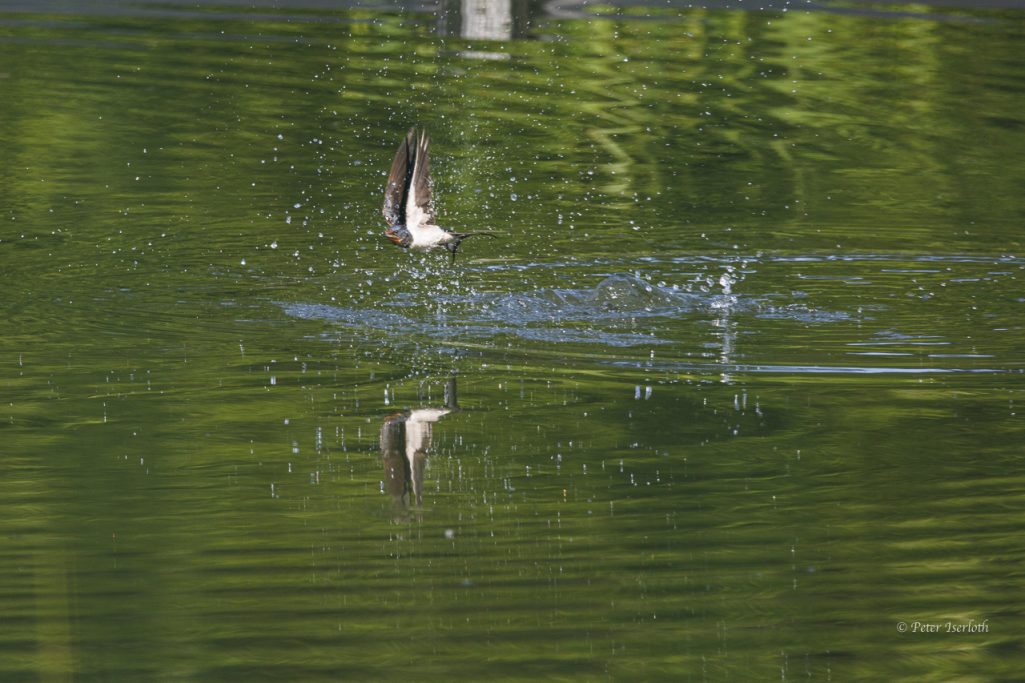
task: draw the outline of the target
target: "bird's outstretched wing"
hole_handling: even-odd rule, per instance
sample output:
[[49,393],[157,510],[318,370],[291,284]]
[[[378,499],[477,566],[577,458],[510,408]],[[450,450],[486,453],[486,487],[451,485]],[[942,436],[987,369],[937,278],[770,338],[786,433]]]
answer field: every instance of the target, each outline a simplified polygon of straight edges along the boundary
[[411,128],[397,150],[387,181],[382,213],[389,226],[403,225],[411,231],[423,225],[433,224],[435,219],[428,148],[429,138],[426,133],[417,134],[416,128]]
[[[429,138],[426,132],[422,132],[415,140],[412,169],[405,206],[405,218],[407,228],[411,231],[425,225],[433,225],[435,220],[432,190],[433,183],[430,172],[430,163],[428,151],[429,143]],[[416,130],[411,130],[410,135],[414,134]]]
[[433,192],[434,180],[430,179],[430,158],[427,154],[427,147],[430,143],[430,139],[425,132],[421,132],[416,139],[416,152],[413,167],[413,172],[409,185],[409,196],[406,200],[406,225],[411,231],[423,226],[435,226],[435,201]]
[[404,224],[406,217],[406,208],[411,180],[415,166],[416,144],[415,129],[411,128],[397,150],[386,184],[384,202],[382,210],[383,215],[389,227]]

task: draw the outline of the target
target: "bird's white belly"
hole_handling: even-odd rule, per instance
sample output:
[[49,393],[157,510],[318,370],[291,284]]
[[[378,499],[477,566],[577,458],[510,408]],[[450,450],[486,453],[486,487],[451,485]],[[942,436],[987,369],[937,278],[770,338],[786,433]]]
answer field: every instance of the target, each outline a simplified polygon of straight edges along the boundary
[[428,250],[445,244],[453,240],[453,235],[435,225],[424,225],[409,230],[412,240],[409,248],[413,249]]

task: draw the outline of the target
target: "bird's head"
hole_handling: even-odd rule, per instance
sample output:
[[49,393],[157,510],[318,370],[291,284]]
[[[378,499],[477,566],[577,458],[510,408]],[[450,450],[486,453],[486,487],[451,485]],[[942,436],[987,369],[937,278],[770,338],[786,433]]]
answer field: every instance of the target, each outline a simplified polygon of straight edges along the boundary
[[385,230],[385,236],[393,243],[403,248],[407,248],[411,245],[413,240],[412,236],[406,228],[402,226],[394,226]]

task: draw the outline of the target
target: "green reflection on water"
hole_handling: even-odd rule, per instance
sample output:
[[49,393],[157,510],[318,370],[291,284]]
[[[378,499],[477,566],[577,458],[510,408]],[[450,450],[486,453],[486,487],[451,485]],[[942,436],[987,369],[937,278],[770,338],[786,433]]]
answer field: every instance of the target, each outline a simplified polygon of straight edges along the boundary
[[[1021,236],[1025,85],[1020,14],[977,12],[900,17],[692,10],[557,20],[535,15],[522,41],[464,41],[425,16],[376,11],[186,11],[172,6],[160,19],[138,14],[0,14],[0,268],[4,276],[0,590],[2,678],[156,679],[603,678],[627,680],[1015,678],[1021,669],[1021,374]],[[467,244],[455,269],[442,256],[410,257],[380,239],[381,185],[398,137],[413,122],[431,129],[439,208],[451,226],[498,228],[505,240]],[[989,619],[985,634],[898,634],[897,622],[964,623]],[[460,410],[443,415],[446,385],[458,383]]]

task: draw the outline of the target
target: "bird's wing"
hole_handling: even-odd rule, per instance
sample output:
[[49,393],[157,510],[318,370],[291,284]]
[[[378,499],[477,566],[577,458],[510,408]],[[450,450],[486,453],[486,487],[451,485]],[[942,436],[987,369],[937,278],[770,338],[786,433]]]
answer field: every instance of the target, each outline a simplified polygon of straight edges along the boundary
[[[432,191],[432,183],[428,150],[429,138],[426,133],[421,133],[415,141],[413,152],[412,169],[405,206],[405,218],[407,228],[412,231],[421,226],[434,224],[435,218]],[[407,143],[411,139],[407,135]]]
[[416,144],[415,129],[411,128],[396,152],[386,185],[384,202],[382,212],[389,226],[403,224],[406,218],[406,206],[413,173],[415,166]]

